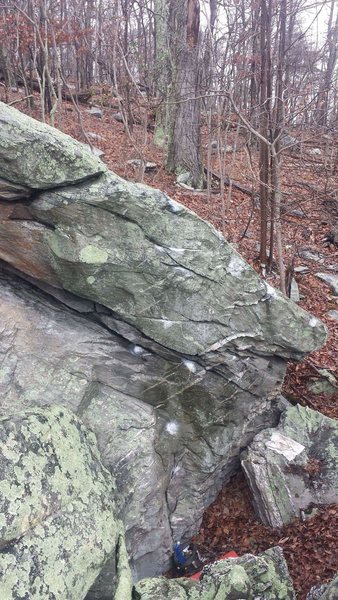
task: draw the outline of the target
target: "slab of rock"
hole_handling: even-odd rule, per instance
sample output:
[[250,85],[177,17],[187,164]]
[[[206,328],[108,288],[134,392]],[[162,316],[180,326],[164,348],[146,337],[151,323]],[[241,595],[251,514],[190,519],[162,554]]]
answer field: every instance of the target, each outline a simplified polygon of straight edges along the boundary
[[104,157],[104,151],[94,146],[90,146],[89,144],[84,144],[86,148],[88,148],[93,155],[99,158],[101,158],[103,155]]
[[300,152],[300,148],[301,142],[296,138],[292,136],[285,132],[281,135],[280,140],[280,145],[282,149],[289,149],[293,152]]
[[[190,373],[176,364],[169,364],[148,352],[147,357],[134,350],[135,346],[103,329],[100,325],[54,302],[45,295],[35,291],[25,282],[3,275],[0,279],[0,414],[5,415],[12,411],[36,405],[62,404],[75,412],[96,433],[104,464],[116,478],[118,491],[117,510],[125,521],[133,571],[142,575],[159,573],[168,565],[172,547],[169,517],[165,495],[174,465],[174,457],[170,453],[165,467],[155,447],[162,432],[165,440],[171,439],[165,428],[170,418],[164,406],[157,419],[153,405],[188,385]],[[201,497],[193,516],[201,518],[205,499]],[[205,394],[202,383],[198,404],[202,403]],[[194,487],[200,485],[190,477],[190,484]],[[266,413],[264,418],[268,422],[272,417]],[[240,450],[233,447],[235,455]],[[215,455],[215,464],[220,459]]]
[[290,294],[290,299],[296,303],[300,301],[300,296],[299,287],[295,278],[293,277],[291,281]]
[[295,267],[294,272],[299,274],[302,275],[309,273],[310,270],[309,267],[302,265]]
[[124,119],[122,114],[121,112],[117,112],[112,114],[113,117],[117,122],[124,123]]
[[320,600],[337,600],[338,596],[338,574],[336,574],[335,578],[328,584]]
[[[156,190],[124,181],[110,173],[94,182],[42,194],[30,205],[29,210],[34,220],[28,223],[0,221],[0,257],[27,274],[104,305],[158,343],[173,350],[220,363],[228,350],[296,358],[321,345],[325,338],[325,329],[320,323],[259,278],[256,273],[210,225],[202,221],[193,213]],[[22,247],[20,239],[24,238],[26,251]]]
[[312,587],[306,597],[306,600],[321,600],[325,591],[327,588],[327,584],[322,584],[324,585],[317,585]]
[[[144,164],[144,168],[145,172],[151,172],[153,171],[157,168],[157,164],[152,162],[145,162]],[[143,165],[141,159],[131,159],[127,161],[127,164],[134,167],[135,168],[139,168]]]
[[338,295],[338,275],[325,273],[316,273],[316,276],[330,286],[330,287],[333,291],[335,295]]
[[34,189],[54,188],[61,185],[72,184],[83,181],[106,171],[105,165],[95,157],[84,145],[67,135],[20,112],[14,108],[0,102],[0,177],[10,182]]
[[278,428],[266,430],[257,435],[242,458],[242,465],[253,495],[254,503],[257,513],[263,522],[277,528],[288,523],[313,504],[328,504],[338,502],[338,422],[308,408],[298,405],[289,408],[282,416]]
[[[232,359],[228,373],[213,371],[172,352],[165,358],[146,346],[147,340],[126,323],[121,330],[124,336],[114,334],[93,320],[105,319],[108,324],[114,320],[106,309],[89,304],[83,306],[68,296],[60,299],[76,310],[70,310],[13,276],[1,274],[0,281],[0,411],[4,416],[10,411],[34,405],[59,403],[70,408],[96,433],[104,464],[114,476],[118,490],[117,508],[125,524],[132,569],[135,577],[159,574],[168,567],[174,540],[189,537],[195,533],[205,509],[237,467],[240,449],[249,443],[257,431],[275,424],[280,414],[279,399],[271,400],[283,379],[285,369],[284,360],[262,358],[248,362],[247,357]],[[238,373],[242,373],[240,389],[237,383]]]
[[327,315],[332,319],[336,321],[338,321],[338,310],[331,310],[329,311],[328,311]]
[[99,142],[104,140],[105,138],[102,136],[94,132],[86,132],[87,137],[94,140],[99,141]]
[[216,562],[204,568],[200,582],[193,581],[185,578],[170,580],[163,578],[145,580],[140,582],[135,586],[134,599],[143,600],[194,600],[257,600],[257,598],[264,598],[264,600],[294,600],[295,596],[291,580],[281,548],[275,547],[257,556],[248,554],[236,559],[229,559]]
[[305,249],[299,251],[299,256],[307,260],[309,260],[320,263],[324,263],[325,260],[324,257],[310,250]]
[[102,466],[94,435],[65,407],[55,406],[48,408],[35,408],[1,418],[0,457],[1,478],[0,483],[0,566],[1,578],[0,587],[1,599],[16,600],[20,598],[53,598],[57,600],[82,600],[100,572],[109,557],[114,556],[118,530],[113,499],[114,484],[110,474]]
[[[4,391],[2,408],[36,404],[61,402],[76,410],[97,433],[104,460],[117,478],[120,509],[126,520],[128,548],[132,553],[136,574],[156,574],[166,568],[174,540],[188,540],[197,530],[204,510],[237,467],[240,452],[261,429],[277,424],[280,411],[276,403],[288,358],[299,359],[325,342],[326,332],[324,326],[262,280],[214,228],[158,190],[124,181],[112,173],[105,173],[93,180],[39,193],[27,205],[28,214],[11,220],[0,201],[0,258],[4,264],[24,275],[64,303],[50,308],[46,296],[33,293],[31,287],[3,277],[0,306],[0,374]],[[60,150],[60,163],[66,162],[57,130],[49,129],[56,155]],[[31,129],[39,127],[33,119],[21,136],[28,146]],[[65,309],[65,304],[82,313],[81,317]]]

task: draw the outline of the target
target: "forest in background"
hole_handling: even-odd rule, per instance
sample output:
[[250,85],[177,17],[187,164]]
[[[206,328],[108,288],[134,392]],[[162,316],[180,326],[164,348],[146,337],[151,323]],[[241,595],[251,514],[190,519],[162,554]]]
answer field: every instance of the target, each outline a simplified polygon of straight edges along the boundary
[[[165,148],[165,168],[179,176],[182,184],[194,188],[206,188],[210,198],[215,177],[220,182],[224,223],[227,204],[225,187],[230,183],[226,168],[238,146],[228,144],[229,133],[234,132],[246,150],[248,167],[252,170],[252,181],[246,193],[257,194],[260,212],[260,272],[265,276],[277,259],[281,291],[290,292],[290,265],[285,263],[281,214],[283,207],[282,170],[285,151],[301,152],[310,142],[312,154],[324,151],[324,167],[328,176],[336,174],[338,166],[337,135],[338,101],[337,69],[338,45],[338,3],[334,0],[138,0],[20,0],[3,2],[0,8],[0,72],[3,94],[19,85],[24,87],[28,111],[33,107],[33,92],[39,91],[41,100],[41,118],[62,129],[62,102],[68,99],[77,107],[80,103],[93,101],[103,107],[116,106],[140,161],[139,180],[143,180],[145,165],[144,154],[149,130],[153,131],[155,144]],[[216,176],[211,167],[211,154],[218,154],[219,169]],[[135,125],[141,125],[142,131],[135,134]],[[81,125],[81,114],[78,109],[77,116]]]

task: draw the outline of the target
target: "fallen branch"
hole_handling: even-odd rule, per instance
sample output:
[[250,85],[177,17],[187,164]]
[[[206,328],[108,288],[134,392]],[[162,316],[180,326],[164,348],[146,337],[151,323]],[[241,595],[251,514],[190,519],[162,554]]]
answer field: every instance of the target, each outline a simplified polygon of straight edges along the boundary
[[28,95],[19,99],[13,101],[9,103],[8,102],[8,106],[14,106],[14,105],[19,103],[25,100],[33,97],[33,95],[29,94],[31,95]]
[[250,189],[243,186],[239,183],[237,183],[233,180],[225,176],[222,178],[219,174],[212,170],[204,166],[204,171],[207,175],[209,174],[215,179],[218,181],[222,181],[223,179],[223,183],[228,186],[232,186],[232,187],[249,196],[249,197],[253,197],[257,196],[258,198],[258,194]]

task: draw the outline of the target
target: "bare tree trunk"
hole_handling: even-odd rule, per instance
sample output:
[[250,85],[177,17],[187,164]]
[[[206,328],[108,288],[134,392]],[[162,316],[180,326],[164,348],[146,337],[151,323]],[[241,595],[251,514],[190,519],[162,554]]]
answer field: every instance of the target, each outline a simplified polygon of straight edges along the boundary
[[172,85],[170,80],[171,68],[169,55],[168,34],[168,2],[165,0],[155,0],[155,91],[161,102],[156,112],[156,122],[154,136],[154,142],[159,146],[163,147],[165,144],[166,135],[168,128],[168,124],[170,120],[170,113],[174,108],[168,103],[171,93],[170,86]]
[[[260,266],[262,274],[266,275],[267,255],[267,212],[269,193],[269,147],[261,138],[260,142],[259,161],[260,190]],[[260,44],[261,62],[260,85],[260,108],[261,114],[259,131],[263,139],[269,139],[269,117],[267,104],[268,100],[267,90],[268,86],[268,63],[267,56],[268,52],[267,43],[268,15],[266,0],[261,0],[260,30]]]
[[172,127],[169,137],[167,167],[171,171],[178,173],[189,173],[188,183],[194,187],[202,187],[204,178],[201,158],[200,143],[200,116],[201,110],[200,89],[199,58],[199,27],[200,9],[199,0],[171,0],[171,29],[174,34],[174,55],[172,59],[174,63],[175,73],[173,100],[175,104]]

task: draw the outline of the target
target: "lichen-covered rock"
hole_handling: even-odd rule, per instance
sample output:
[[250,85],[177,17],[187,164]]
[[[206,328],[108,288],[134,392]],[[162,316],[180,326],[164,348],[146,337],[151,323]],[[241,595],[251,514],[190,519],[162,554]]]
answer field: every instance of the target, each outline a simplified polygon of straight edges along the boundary
[[145,580],[138,583],[134,588],[133,600],[162,600],[166,598],[170,600],[253,600],[260,598],[267,600],[295,600],[295,595],[282,550],[276,546],[257,556],[245,555],[237,559],[228,559],[211,564],[204,568],[200,583],[183,578],[178,580],[170,580],[163,578]]
[[63,404],[74,410],[96,434],[103,461],[115,477],[118,491],[117,504],[125,523],[128,548],[135,577],[159,574],[168,566],[174,539],[189,538],[196,530],[205,508],[215,497],[225,480],[229,478],[237,466],[240,449],[248,443],[256,432],[277,422],[279,411],[269,397],[282,380],[284,369],[283,360],[261,360],[249,366],[248,361],[238,359],[235,367],[247,370],[239,393],[236,383],[236,368],[225,378],[222,374],[208,370],[175,354],[165,359],[148,349],[113,334],[93,320],[102,315],[88,302],[82,305],[68,294],[60,299],[84,313],[80,315],[36,291],[27,283],[2,273],[0,280],[0,412],[4,414],[37,404]]
[[[55,285],[104,305],[157,343],[175,351],[202,357],[209,363],[222,363],[228,350],[292,357],[298,357],[322,344],[325,338],[324,328],[317,319],[309,315],[260,279],[256,273],[212,227],[187,209],[171,200],[161,192],[125,181],[113,174],[107,174],[96,181],[78,186],[44,193],[29,206],[33,220],[45,224],[45,230],[39,229],[44,241],[37,251],[29,275],[34,275],[35,267],[41,261],[49,261],[49,269]],[[20,222],[10,226],[16,240],[15,226],[20,229]]]
[[69,136],[27,116],[14,108],[0,102],[0,177],[7,181],[25,186],[32,189],[44,189],[79,182],[104,172],[106,168],[104,164],[95,157],[89,149]]
[[256,511],[263,522],[275,527],[288,523],[313,504],[328,504],[338,502],[338,422],[316,411],[297,405],[289,408],[283,413],[280,424],[274,429],[268,429],[258,434],[243,455],[242,465],[252,492]]
[[[54,129],[40,123],[5,105],[0,105],[0,121],[4,122],[0,135],[0,175],[11,182],[33,186],[27,179],[30,174],[38,183],[33,187],[59,188],[41,194],[29,205],[30,219],[9,221],[0,214],[0,258],[31,276],[104,305],[152,340],[174,351],[204,358],[208,364],[227,362],[227,351],[298,358],[320,346],[325,340],[325,328],[320,322],[265,283],[212,226],[158,190],[126,181],[108,171],[97,179],[80,185],[65,187],[68,175],[56,180],[64,162],[69,166],[73,183],[101,172],[103,165],[83,150],[81,145]],[[96,165],[93,169],[78,166],[74,158],[78,152]],[[16,165],[13,156],[20,154],[21,145],[26,145],[25,158]],[[53,168],[49,163],[54,157],[57,163]],[[35,145],[39,149],[37,158],[34,152]],[[25,239],[25,245],[19,243],[20,237]],[[21,138],[19,147],[15,136]]]
[[114,554],[117,536],[117,526],[114,515],[113,490],[113,481],[107,470],[102,466],[94,435],[86,429],[76,416],[62,406],[29,409],[0,419],[0,588],[0,597],[5,600],[17,600],[32,598],[36,600],[82,600],[109,557]]
[[[126,520],[128,549],[132,554],[136,575],[155,575],[167,566],[173,540],[187,539],[197,530],[205,507],[211,502],[238,465],[240,449],[246,446],[260,429],[276,424],[280,413],[276,404],[288,357],[300,358],[323,343],[326,335],[324,326],[260,279],[214,228],[158,190],[128,182],[107,171],[93,180],[98,171],[83,169],[90,181],[60,187],[60,181],[37,179],[40,187],[53,188],[35,194],[31,200],[0,202],[0,260],[84,316],[79,318],[65,309],[50,308],[48,302],[22,285],[5,283],[1,291],[0,382],[4,389],[2,410],[13,403],[17,406],[61,402],[75,409],[97,434],[104,461],[116,476],[121,510]],[[64,149],[64,137],[56,130],[42,125],[41,144],[48,138],[60,161],[68,164],[68,150]],[[0,175],[15,183],[30,185],[20,171],[8,173],[10,140],[5,130],[5,149],[0,156]],[[12,121],[17,113],[19,134],[28,145],[33,131],[39,132],[40,125],[10,108]],[[77,180],[85,177],[73,162]]]

